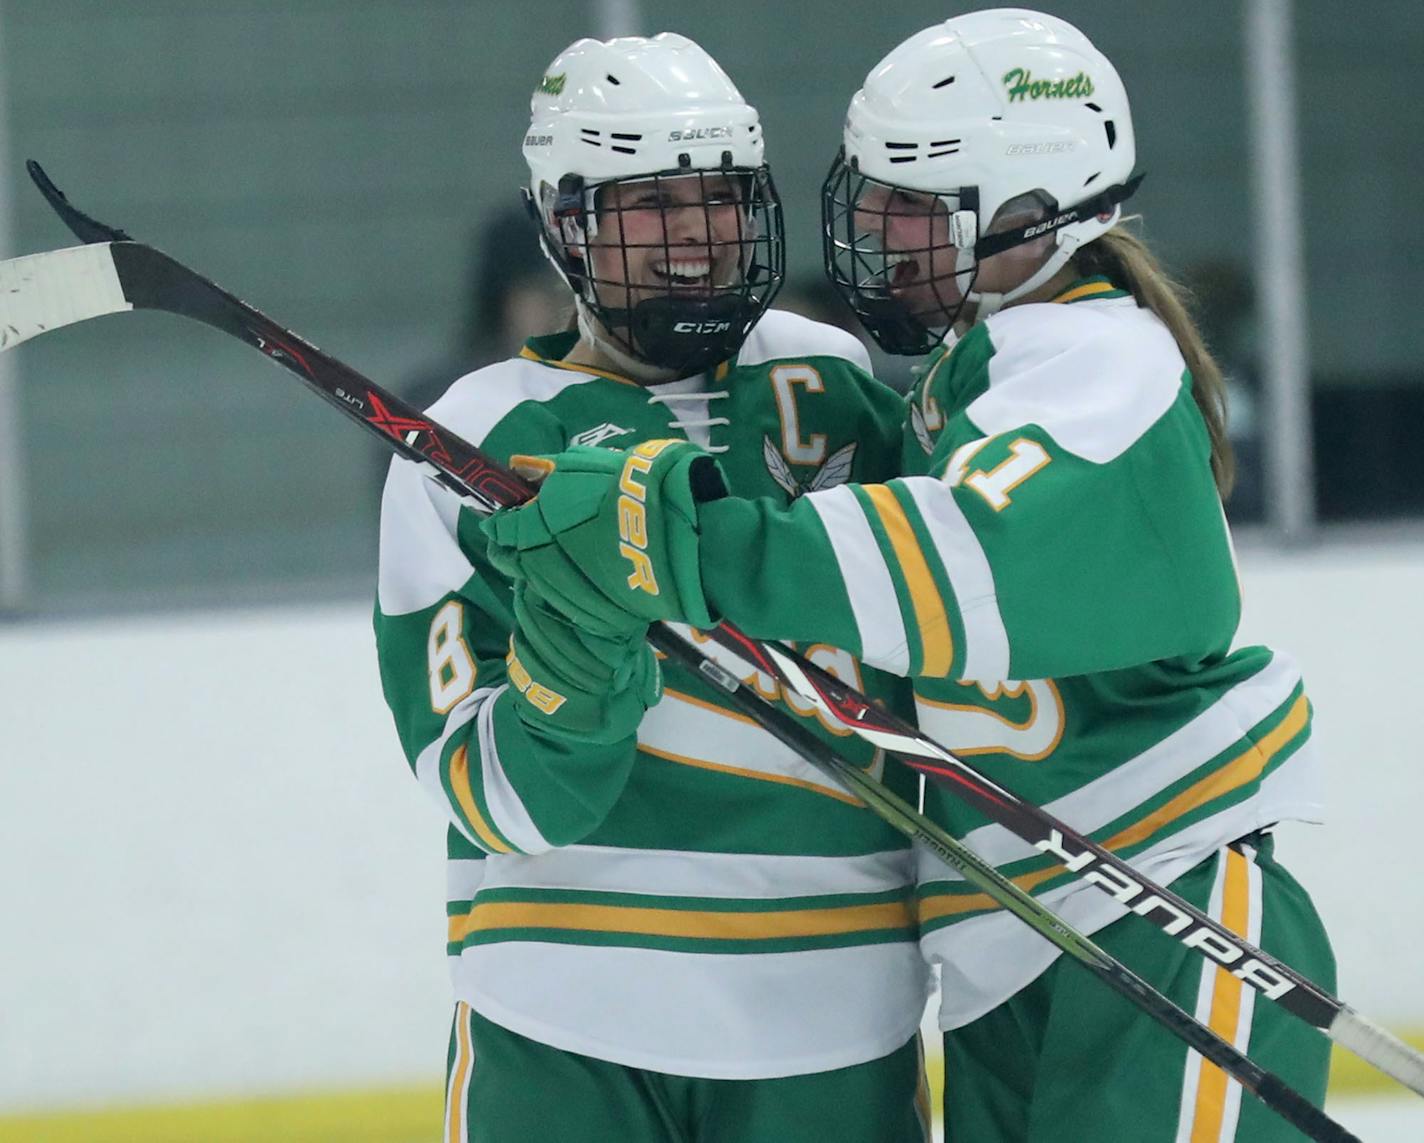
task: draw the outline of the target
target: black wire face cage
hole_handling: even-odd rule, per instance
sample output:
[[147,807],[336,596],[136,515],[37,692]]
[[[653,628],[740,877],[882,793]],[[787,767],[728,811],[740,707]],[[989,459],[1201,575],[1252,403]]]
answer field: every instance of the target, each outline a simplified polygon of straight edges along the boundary
[[583,179],[570,175],[561,180],[552,214],[558,225],[562,265],[571,283],[620,349],[639,360],[687,376],[710,369],[734,355],[784,283],[784,226],[780,204],[768,167],[733,167],[729,163],[716,170],[673,170],[602,183],[594,188],[592,216]]
[[[981,262],[989,257],[1090,218],[1110,221],[1119,205],[1133,196],[1146,174],[1139,173],[1069,206],[1060,206],[1042,190],[1027,191],[1023,198],[1037,198],[1026,220],[1021,211],[992,226],[1004,229],[985,234],[979,218],[979,190],[971,186],[931,193],[880,181],[860,173],[854,160],[847,165],[843,148],[832,165],[822,188],[823,257],[826,275],[880,346],[891,354],[922,355],[940,343],[958,318],[974,288]],[[954,240],[959,212],[969,212],[958,245]],[[999,210],[1005,215],[1018,198]]]
[[958,193],[934,194],[901,187],[866,176],[845,162],[843,150],[833,163],[822,188],[823,255],[826,275],[882,349],[891,354],[922,355],[939,343],[959,317],[978,272],[977,259],[962,271],[956,269],[958,250],[949,243],[951,202],[966,210],[977,210],[977,191],[963,187]]

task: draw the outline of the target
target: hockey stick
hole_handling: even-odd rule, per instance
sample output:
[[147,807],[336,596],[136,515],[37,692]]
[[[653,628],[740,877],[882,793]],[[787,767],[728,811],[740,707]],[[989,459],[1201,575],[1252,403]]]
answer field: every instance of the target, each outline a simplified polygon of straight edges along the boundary
[[[96,245],[0,263],[0,349],[40,333],[93,317],[134,308],[156,309],[188,316],[244,340],[300,377],[310,387],[480,511],[528,498],[531,488],[468,444],[236,298],[166,256],[88,218],[70,206],[33,163],[30,171],[75,234]],[[773,734],[845,783],[898,828],[928,846],[966,877],[1128,998],[1314,1138],[1350,1138],[1313,1106],[1210,1032],[1003,877],[997,870],[830,750],[787,715],[766,703],[723,668],[705,660],[673,632],[662,628],[652,633],[655,646],[716,682]],[[866,701],[848,690],[840,710],[831,709],[844,724],[865,726],[872,741],[890,736],[874,728]],[[728,630],[721,641],[750,662],[780,662],[780,652]],[[794,655],[784,661],[790,670],[815,669]]]
[[739,656],[836,721],[938,784],[951,788],[957,796],[1043,853],[1059,858],[1064,868],[1118,900],[1129,909],[1232,974],[1376,1068],[1417,1093],[1424,1094],[1424,1055],[1270,954],[1235,933],[1171,891],[1140,874],[1130,864],[1037,805],[1021,799],[958,758],[914,726],[870,701],[828,672],[783,645],[755,641],[726,623],[705,634],[723,646],[733,643]]

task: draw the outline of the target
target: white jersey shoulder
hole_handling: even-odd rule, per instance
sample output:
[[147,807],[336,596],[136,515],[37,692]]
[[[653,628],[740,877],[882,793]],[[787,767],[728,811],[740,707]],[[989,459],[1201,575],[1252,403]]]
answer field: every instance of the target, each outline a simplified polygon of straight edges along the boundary
[[968,418],[990,437],[1030,423],[1041,425],[1067,451],[1097,463],[1107,463],[1127,450],[1175,403],[1187,365],[1168,329],[1151,311],[1139,307],[1129,298],[1061,304],[1045,303],[1011,307],[986,319],[987,332],[995,351],[988,364],[989,389],[967,407]]
[[[429,607],[464,584],[474,570],[455,539],[460,502],[454,493],[427,477],[419,465],[398,456],[392,462],[382,497],[378,597],[381,610],[387,614],[402,614]],[[501,420],[525,402],[549,400],[570,386],[596,379],[591,375],[545,365],[531,359],[513,358],[479,369],[458,379],[427,411],[436,422],[478,447]]]
[[385,615],[405,614],[427,608],[465,583],[473,573],[473,568],[456,541],[456,525],[460,504],[454,494],[424,475],[419,465],[402,457],[393,458],[382,495],[379,538],[378,603]]
[[559,367],[524,357],[514,357],[479,369],[457,379],[427,411],[432,418],[472,444],[479,447],[495,426],[517,407],[528,402],[546,402],[572,386],[597,381],[596,375]]
[[753,367],[773,361],[814,356],[842,358],[869,374],[871,368],[868,354],[863,344],[852,334],[838,327],[783,310],[771,309],[761,318],[738,353],[736,363],[738,367]]

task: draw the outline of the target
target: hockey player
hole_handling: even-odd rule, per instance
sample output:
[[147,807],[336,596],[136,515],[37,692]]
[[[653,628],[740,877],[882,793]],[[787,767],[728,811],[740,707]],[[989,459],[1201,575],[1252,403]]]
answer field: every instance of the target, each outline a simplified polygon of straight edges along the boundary
[[[593,634],[574,627],[528,585],[512,586],[487,560],[477,518],[405,460],[394,461],[383,495],[377,633],[383,686],[411,766],[449,820],[449,951],[457,1002],[448,1062],[447,1140],[490,1143],[592,1140],[758,1143],[763,1140],[916,1141],[928,1138],[917,1033],[928,977],[917,947],[914,858],[903,838],[682,668],[658,666],[645,642],[648,621],[615,613]],[[536,90],[523,150],[530,169],[528,192],[547,253],[574,293],[578,329],[531,339],[518,357],[459,379],[430,411],[437,420],[497,457],[556,452],[573,443],[639,447],[649,462],[692,440],[719,457],[736,491],[784,505],[801,492],[894,473],[903,401],[868,377],[866,352],[850,334],[767,308],[783,278],[782,223],[756,114],[711,57],[685,37],[666,35],[575,43],[553,61]],[[831,670],[892,700],[892,683],[827,644],[808,651]]]
[[[908,409],[901,480],[816,491],[785,507],[731,496],[686,508],[711,479],[692,445],[658,457],[646,472],[648,587],[629,578],[616,533],[616,459],[601,485],[576,477],[578,454],[560,457],[533,505],[488,522],[496,555],[575,615],[620,610],[645,618],[726,618],[758,638],[828,641],[914,680],[920,726],[1003,784],[1052,811],[1328,989],[1335,977],[1327,936],[1307,895],[1273,858],[1270,827],[1283,820],[1319,820],[1318,772],[1309,741],[1311,710],[1294,663],[1263,646],[1230,649],[1241,606],[1221,497],[1230,480],[1219,375],[1170,283],[1140,241],[1121,229],[1121,204],[1136,189],[1134,136],[1126,94],[1113,66],[1070,24],[1034,11],[996,9],[955,18],[906,40],[873,70],[851,102],[842,148],[823,190],[828,273],[885,349],[928,355]],[[1294,1140],[1296,1132],[1128,1004],[1057,958],[1054,949],[944,868],[924,865],[920,894],[923,949],[942,966],[947,1139],[985,1141]],[[1324,1098],[1329,1046],[1319,1034],[1040,854],[932,784],[927,805],[936,818],[1203,1022],[1317,1102]]]

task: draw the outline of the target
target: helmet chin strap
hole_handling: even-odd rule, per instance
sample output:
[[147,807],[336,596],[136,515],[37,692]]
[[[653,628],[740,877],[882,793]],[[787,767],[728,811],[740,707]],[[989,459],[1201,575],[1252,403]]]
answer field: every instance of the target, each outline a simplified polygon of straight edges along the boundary
[[576,296],[575,303],[578,328],[582,338],[609,359],[619,373],[645,384],[654,384],[678,379],[677,371],[658,366],[635,357],[614,343],[601,323],[591,312],[581,296]]
[[[1033,292],[1050,280],[1066,265],[1081,243],[1080,236],[1060,230],[1058,245],[1046,260],[1028,279],[1009,290],[1001,293],[981,292],[970,292],[966,294],[967,301],[975,303],[975,321],[981,320],[996,312],[1006,304],[1017,300]],[[962,259],[966,252],[961,250],[958,257]]]

